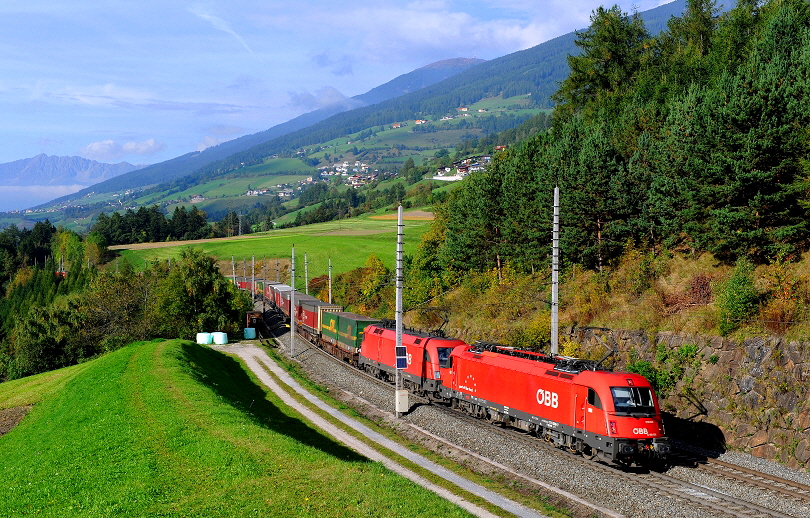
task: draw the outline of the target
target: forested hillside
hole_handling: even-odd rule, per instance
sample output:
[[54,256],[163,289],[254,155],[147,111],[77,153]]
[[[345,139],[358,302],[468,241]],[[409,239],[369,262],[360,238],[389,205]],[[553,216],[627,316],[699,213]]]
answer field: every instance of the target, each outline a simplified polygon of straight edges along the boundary
[[808,192],[807,174],[810,77],[810,8],[802,1],[744,3],[719,18],[709,0],[693,0],[683,18],[673,20],[664,34],[652,38],[640,20],[614,9],[598,9],[590,28],[576,39],[583,53],[569,59],[572,71],[555,97],[560,101],[552,129],[498,155],[486,173],[470,176],[448,201],[445,238],[435,253],[440,268],[460,271],[488,269],[506,261],[525,272],[546,263],[553,186],[559,185],[562,193],[563,253],[568,262],[598,268],[617,259],[627,244],[713,253],[727,262],[746,256],[760,262],[805,250],[808,243]]
[[[772,1],[761,5],[754,1],[741,1],[736,8],[720,16],[710,0],[693,0],[682,18],[673,19],[664,33],[652,37],[641,20],[614,8],[595,11],[590,28],[577,36],[580,54],[569,58],[571,72],[555,96],[559,102],[551,129],[497,155],[486,172],[471,175],[451,194],[413,260],[411,304],[416,305],[452,287],[471,272],[507,269],[525,273],[547,271],[549,262],[553,187],[561,186],[562,262],[570,272],[575,265],[599,272],[619,265],[629,251],[646,257],[636,262],[640,295],[658,275],[656,258],[675,253],[696,257],[706,252],[725,264],[739,263],[736,270],[738,309],[731,308],[737,323],[760,304],[770,303],[752,287],[752,264],[773,264],[776,277],[767,285],[784,287],[784,302],[794,308],[778,317],[784,322],[797,319],[798,283],[786,267],[808,249],[810,234],[808,227],[808,128],[810,121],[810,5],[799,0]],[[711,301],[710,279],[702,279],[704,290]],[[610,290],[607,277],[599,289]],[[726,333],[737,324],[720,328]]]
[[[574,42],[575,34],[570,33],[525,50],[483,63],[443,81],[409,94],[374,105],[335,115],[320,123],[266,142],[201,169],[202,174],[236,168],[242,163],[253,164],[272,154],[302,148],[384,124],[427,116],[440,116],[454,111],[459,107],[474,103],[484,98],[501,95],[505,98],[530,93],[536,106],[548,108],[554,106],[551,97],[568,73],[566,55],[577,52]],[[661,27],[672,16],[683,11],[684,1],[677,0],[639,15],[645,17],[653,27]]]
[[15,227],[6,228],[0,234],[0,281],[3,295],[0,299],[0,382],[75,364],[135,341],[160,336],[190,338],[198,331],[218,329],[234,332],[251,304],[249,298],[221,276],[212,259],[188,248],[173,264],[154,264],[137,273],[125,261],[119,268],[102,270],[97,267],[108,258],[103,236],[94,232],[83,239],[73,232],[55,228],[48,222],[36,224],[32,230],[19,230]]

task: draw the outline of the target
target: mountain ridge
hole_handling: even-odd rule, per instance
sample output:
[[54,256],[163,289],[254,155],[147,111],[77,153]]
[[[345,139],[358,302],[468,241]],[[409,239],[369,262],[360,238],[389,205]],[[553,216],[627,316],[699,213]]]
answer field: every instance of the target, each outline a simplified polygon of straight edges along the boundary
[[67,185],[91,185],[140,169],[143,165],[134,165],[127,162],[108,164],[76,156],[51,156],[43,153],[33,157],[0,164],[0,185],[7,186],[44,186]]
[[[262,131],[247,135],[198,151],[191,152],[159,163],[144,167],[139,172],[135,181],[127,182],[123,188],[135,188],[169,181],[194,172],[204,167],[255,146],[293,132],[302,130],[337,114],[358,108],[370,106],[419,89],[441,81],[486,60],[470,58],[454,58],[436,62],[399,76],[362,94],[341,100],[328,106],[306,113]],[[47,204],[59,203],[81,197],[92,191],[110,192],[121,188],[120,180],[108,190],[108,184],[103,182],[93,185],[93,189],[83,189],[73,194],[52,200]]]

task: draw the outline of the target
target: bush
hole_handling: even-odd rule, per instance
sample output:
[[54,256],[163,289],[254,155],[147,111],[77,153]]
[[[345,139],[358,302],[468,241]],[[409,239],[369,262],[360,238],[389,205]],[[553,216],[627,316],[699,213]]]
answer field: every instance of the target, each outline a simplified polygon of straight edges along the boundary
[[[628,371],[644,376],[651,384],[659,397],[666,397],[675,387],[679,381],[684,380],[689,385],[698,365],[698,346],[694,344],[685,344],[677,349],[671,350],[662,342],[656,347],[654,363],[646,360],[640,360],[635,350],[630,351],[630,360],[627,366]],[[691,376],[686,376],[689,366],[693,367]]]
[[720,313],[719,331],[722,336],[726,336],[733,331],[753,313],[757,306],[758,296],[753,283],[753,265],[746,259],[739,259],[731,275],[724,285],[719,303]]

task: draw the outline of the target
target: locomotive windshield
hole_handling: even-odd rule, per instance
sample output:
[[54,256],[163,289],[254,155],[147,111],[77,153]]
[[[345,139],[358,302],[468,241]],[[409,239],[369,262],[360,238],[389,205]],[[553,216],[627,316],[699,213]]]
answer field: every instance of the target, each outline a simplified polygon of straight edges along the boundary
[[437,347],[439,363],[440,367],[445,368],[452,366],[451,358],[451,354],[454,348],[450,347]]
[[652,394],[649,388],[643,387],[611,387],[611,391],[615,410],[617,414],[653,416],[655,412],[655,408]]

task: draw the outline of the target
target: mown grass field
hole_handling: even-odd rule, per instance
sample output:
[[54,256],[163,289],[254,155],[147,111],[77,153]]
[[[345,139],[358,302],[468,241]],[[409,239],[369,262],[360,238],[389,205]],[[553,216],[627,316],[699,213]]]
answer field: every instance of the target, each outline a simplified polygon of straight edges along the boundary
[[459,516],[467,514],[448,502],[351,451],[314,428],[257,384],[235,359],[189,342],[174,340],[134,344],[78,366],[0,384],[0,408],[35,404],[23,422],[0,440],[0,506],[3,516],[344,516],[348,515]]
[[[390,268],[394,268],[396,257],[396,221],[371,219],[367,214],[359,217],[286,229],[282,229],[238,239],[222,239],[196,244],[185,244],[181,242],[174,246],[156,248],[121,250],[120,255],[137,267],[142,267],[146,262],[156,260],[164,261],[171,257],[178,257],[182,248],[188,246],[199,248],[217,259],[230,261],[232,255],[239,263],[246,258],[249,264],[253,254],[259,259],[290,258],[292,245],[296,250],[296,276],[303,282],[305,252],[309,263],[309,279],[327,273],[328,261],[330,257],[335,275],[364,265],[370,255],[375,254]],[[414,253],[423,233],[430,227],[430,220],[407,220],[405,224],[404,250],[406,254]]]

